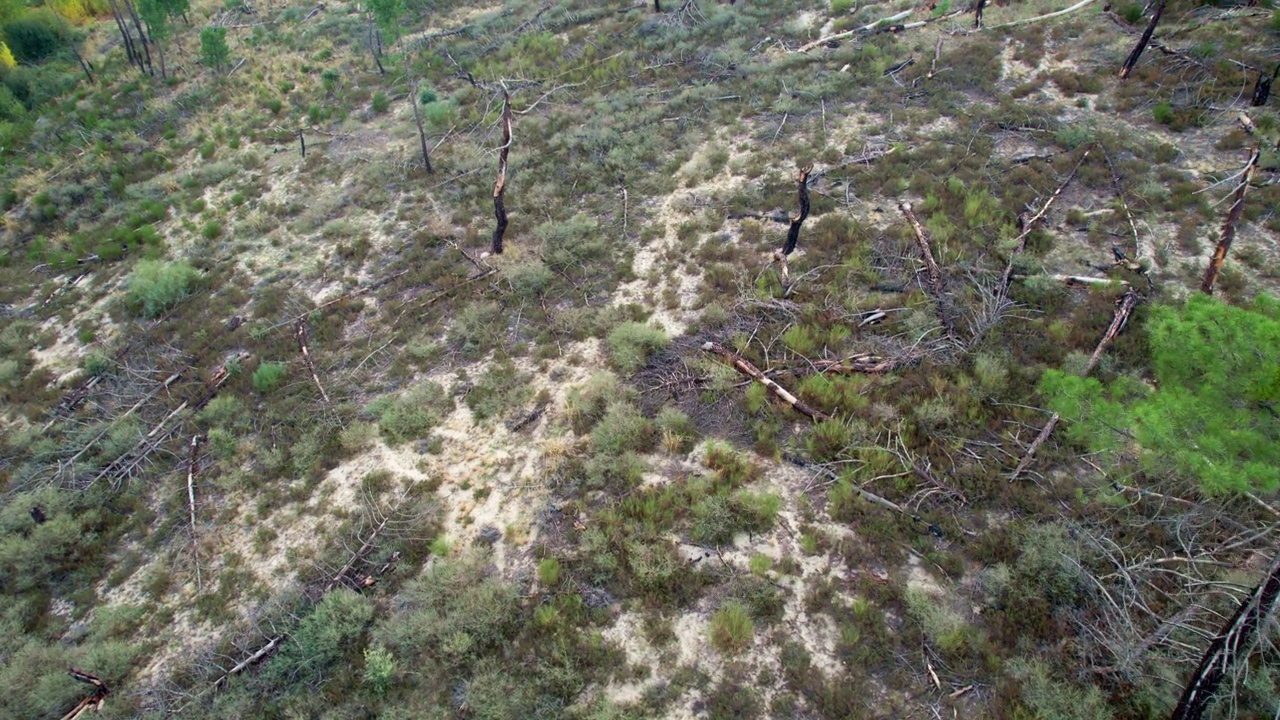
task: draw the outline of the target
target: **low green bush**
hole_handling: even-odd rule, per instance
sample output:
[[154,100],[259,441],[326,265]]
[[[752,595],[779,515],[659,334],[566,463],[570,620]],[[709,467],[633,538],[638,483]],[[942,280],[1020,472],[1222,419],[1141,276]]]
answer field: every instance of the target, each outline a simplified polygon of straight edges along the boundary
[[716,649],[725,654],[739,654],[751,645],[754,635],[754,625],[749,610],[740,603],[732,602],[726,604],[711,617],[709,630],[711,643]]
[[146,317],[154,318],[158,317],[190,295],[201,276],[200,272],[184,261],[169,263],[156,260],[140,261],[129,280],[126,303],[130,306],[141,311]]
[[614,329],[608,337],[612,363],[620,372],[631,374],[642,368],[653,353],[663,350],[669,344],[670,340],[664,331],[654,326],[633,322],[626,322]]
[[286,374],[286,367],[283,363],[265,362],[258,366],[252,376],[252,384],[257,391],[264,394],[269,393],[280,385]]
[[445,414],[453,409],[453,400],[438,383],[424,382],[397,396],[384,396],[375,400],[366,408],[367,412],[377,418],[382,435],[389,442],[395,444],[423,438],[439,423]]

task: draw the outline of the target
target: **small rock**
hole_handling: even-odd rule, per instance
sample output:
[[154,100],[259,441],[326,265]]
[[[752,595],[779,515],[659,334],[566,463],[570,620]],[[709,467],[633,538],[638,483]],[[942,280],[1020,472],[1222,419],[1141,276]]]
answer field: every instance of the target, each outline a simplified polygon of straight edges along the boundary
[[492,545],[502,538],[502,534],[500,530],[492,526],[484,526],[479,532],[476,539],[478,543]]

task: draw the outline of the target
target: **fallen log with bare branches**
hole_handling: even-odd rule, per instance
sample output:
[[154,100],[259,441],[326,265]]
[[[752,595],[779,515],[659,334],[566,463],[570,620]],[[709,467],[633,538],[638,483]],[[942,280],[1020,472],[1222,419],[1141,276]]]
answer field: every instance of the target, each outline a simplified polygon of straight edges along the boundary
[[1085,151],[1064,180],[1032,217],[1022,222],[1019,235],[1016,239],[1016,245],[1008,260],[997,291],[997,297],[1001,299],[1007,297],[1013,276],[1015,258],[1024,252],[1029,235],[1036,225],[1044,216],[1055,201],[1062,193],[1076,175],[1078,171],[1093,149],[1091,147]]
[[304,363],[320,393],[325,404],[329,406],[331,402],[318,376],[308,345],[308,332],[307,319],[299,319],[296,324],[294,334],[299,346]]
[[1039,433],[1025,452],[1017,466],[1009,478],[1009,482],[1014,482],[1029,467],[1041,445],[1050,437],[1060,420],[1060,415],[1055,412]]
[[95,712],[100,711],[106,698],[110,693],[110,689],[101,679],[94,675],[71,667],[67,673],[75,680],[88,684],[94,687],[93,693],[80,700],[74,708],[63,716],[61,720],[76,720],[91,710]]
[[726,361],[729,365],[742,374],[762,384],[775,395],[798,412],[815,421],[830,420],[830,416],[808,405],[769,378],[753,365],[731,350],[716,342],[707,342],[701,347],[704,351],[717,355]]
[[1111,344],[1119,333],[1123,331],[1133,311],[1142,299],[1142,295],[1130,287],[1120,299],[1116,307],[1112,322],[1097,345],[1088,363],[1084,372],[1086,376],[1094,370],[1100,360],[1102,354]]
[[243,671],[247,668],[261,661],[275,651],[286,636],[284,635],[277,635],[268,642],[265,646],[238,663],[216,680],[212,685],[216,688],[222,687],[230,677]]
[[939,319],[948,339],[952,342],[958,344],[959,340],[951,315],[948,309],[944,281],[941,270],[933,255],[928,237],[923,226],[913,211],[910,202],[899,202],[899,208],[914,230],[916,243],[926,267],[927,275],[926,288],[934,302]]

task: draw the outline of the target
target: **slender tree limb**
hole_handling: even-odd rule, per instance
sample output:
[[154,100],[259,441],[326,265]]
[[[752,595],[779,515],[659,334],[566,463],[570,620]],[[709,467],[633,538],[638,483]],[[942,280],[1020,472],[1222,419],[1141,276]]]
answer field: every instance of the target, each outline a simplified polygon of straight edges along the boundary
[[1009,478],[1009,482],[1013,482],[1029,467],[1041,445],[1049,438],[1060,420],[1060,415],[1055,412],[1051,416],[1049,420],[1038,434],[1026,451]]
[[1081,2],[1062,10],[1030,18],[1010,22],[992,26],[983,26],[987,29],[998,29],[1016,26],[1038,22],[1066,15],[1081,9],[1090,4],[1094,0],[1081,0]]
[[197,582],[197,588],[202,591],[202,579],[199,561],[199,553],[195,499],[194,484],[197,462],[198,447],[204,436],[194,435],[190,442],[190,451],[188,461],[187,484],[193,555],[195,562]]
[[1103,353],[1110,345],[1127,324],[1129,317],[1142,299],[1142,295],[1131,287],[1124,293],[1116,307],[1112,322],[1096,346],[1084,371],[1084,376],[1090,374],[1096,367]]
[[830,416],[808,405],[769,378],[753,365],[731,350],[716,342],[707,342],[701,347],[704,351],[717,355],[726,361],[729,365],[742,374],[762,384],[775,395],[798,412],[816,422],[830,419]]
[[320,393],[325,404],[330,406],[331,402],[318,376],[308,345],[308,334],[307,319],[298,319],[295,325],[294,334],[299,346],[304,363]]
[[1118,75],[1122,79],[1127,79],[1151,40],[1157,25],[1167,5],[1168,0],[1159,0],[1149,22],[1132,51],[1125,61]]
[[928,278],[926,286],[934,302],[940,321],[949,340],[954,343],[959,343],[954,323],[946,306],[945,285],[941,270],[933,255],[928,237],[923,226],[913,211],[910,202],[899,202],[899,208],[914,230],[916,243],[926,267]]
[[278,635],[270,640],[265,646],[240,662],[216,680],[213,684],[214,688],[223,686],[230,677],[243,671],[247,668],[261,661],[277,649],[281,642],[285,639],[286,635]]

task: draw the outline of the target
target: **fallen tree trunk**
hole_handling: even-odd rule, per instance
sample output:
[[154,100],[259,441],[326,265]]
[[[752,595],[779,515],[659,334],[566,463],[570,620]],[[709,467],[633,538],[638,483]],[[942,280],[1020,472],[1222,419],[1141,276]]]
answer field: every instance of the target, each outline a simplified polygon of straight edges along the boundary
[[1127,324],[1130,316],[1143,297],[1135,290],[1130,287],[1120,299],[1115,311],[1112,322],[1100,340],[1089,360],[1084,372],[1086,376],[1094,370],[1100,360],[1102,354],[1110,345]]
[[1241,174],[1240,181],[1233,193],[1233,202],[1222,228],[1220,238],[1205,274],[1200,290],[1207,294],[1212,294],[1219,273],[1234,239],[1243,211],[1245,198],[1249,188],[1250,182],[1260,156],[1260,146],[1255,145]]
[[1039,448],[1049,437],[1056,427],[1060,419],[1060,415],[1055,412],[1036,437],[1026,451],[1015,469],[1009,478],[1009,482],[1015,481],[1030,465],[1033,460],[1035,455]]
[[934,302],[938,315],[948,339],[954,343],[959,343],[954,323],[947,308],[944,282],[941,270],[934,258],[928,238],[924,228],[914,213],[910,203],[904,201],[899,204],[899,208],[913,228],[917,245],[925,264],[928,275],[927,288]]
[[295,334],[305,365],[318,389],[325,404],[328,405],[332,403],[319,378],[309,351],[308,342],[308,338],[307,319],[299,319],[295,326]]
[[429,154],[424,127],[419,106],[419,86],[415,84],[410,94],[410,100],[413,111],[415,123],[420,143],[420,147],[424,163],[425,169],[428,174],[433,174],[434,170],[431,164]]
[[168,389],[183,373],[180,371],[166,378],[162,383],[151,391],[147,395],[132,406],[123,414],[113,419],[109,425],[98,433],[79,451],[66,462],[66,467],[74,474],[74,463],[85,454],[120,421],[128,417],[162,391]]
[[244,660],[237,664],[214,682],[214,687],[222,687],[230,677],[241,672],[252,665],[262,660],[274,651],[285,638],[287,636],[279,635],[269,641],[267,645],[254,653]]
[[704,351],[718,355],[737,371],[761,383],[775,395],[798,412],[815,421],[830,420],[830,416],[808,405],[770,379],[753,365],[729,349],[715,342],[707,342],[701,347]]
[[1029,219],[1021,223],[1020,233],[1016,240],[1016,246],[1008,261],[997,290],[997,296],[1002,300],[1007,296],[1012,281],[1014,268],[1014,259],[1025,250],[1027,238],[1036,225],[1044,216],[1050,207],[1065,189],[1076,175],[1078,171],[1093,149],[1091,147],[1085,151],[1064,180],[1039,210]]
[[203,438],[201,435],[194,435],[190,442],[190,451],[188,459],[187,486],[193,553],[195,563],[198,589],[202,591],[202,580],[199,562],[199,556],[194,485],[194,478],[196,471],[198,447]]
[[994,26],[986,26],[986,29],[998,29],[1023,25],[1050,19],[1068,14],[1080,9],[1090,4],[1094,0],[1082,0],[1076,4],[1065,9],[1034,17],[1001,24]]
[[1187,684],[1177,706],[1171,716],[1171,720],[1200,720],[1211,703],[1214,694],[1234,664],[1249,653],[1280,605],[1280,555],[1272,563],[1265,578],[1239,606],[1206,651],[1197,669]]
[[1119,77],[1124,80],[1129,76],[1144,51],[1151,40],[1157,25],[1167,5],[1168,0],[1160,0],[1156,6],[1152,16],[1146,28],[1120,70]]
[[906,10],[861,27],[824,37],[803,46],[793,52],[798,53],[804,53],[818,46],[856,35],[871,33],[883,27],[889,26],[910,16],[913,10]]
[[503,144],[500,149],[498,174],[493,191],[493,200],[496,223],[492,238],[491,254],[500,255],[503,251],[503,241],[508,222],[507,215],[504,204],[505,183],[509,151],[512,140],[512,117],[509,94],[504,91],[503,95],[504,99],[501,120],[503,131]]

